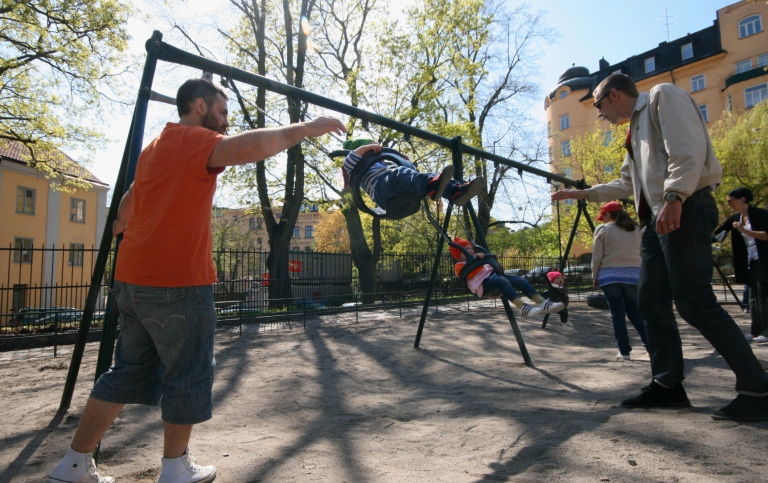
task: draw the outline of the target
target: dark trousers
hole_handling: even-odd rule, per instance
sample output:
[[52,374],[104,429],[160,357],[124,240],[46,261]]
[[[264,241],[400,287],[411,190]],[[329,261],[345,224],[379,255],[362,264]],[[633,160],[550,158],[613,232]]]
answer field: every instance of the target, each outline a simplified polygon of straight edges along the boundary
[[684,366],[682,345],[673,309],[673,300],[681,317],[700,332],[724,359],[736,376],[736,391],[757,396],[768,394],[768,375],[752,351],[742,332],[730,316],[718,303],[711,287],[711,280],[714,263],[711,248],[711,235],[717,223],[718,212],[709,188],[698,191],[687,199],[682,208],[681,227],[667,235],[658,235],[654,229],[655,218],[648,225],[642,239],[642,262],[639,285],[638,302],[641,314],[646,322],[646,330],[653,378],[666,386],[673,386],[684,380]]
[[629,355],[632,349],[629,340],[629,335],[626,321],[627,317],[635,328],[641,339],[644,346],[647,346],[647,340],[644,321],[639,311],[637,301],[637,285],[626,283],[612,283],[602,287],[604,293],[610,310],[613,329],[615,338],[619,352],[623,355]]
[[751,319],[750,333],[755,337],[761,335],[768,336],[768,299],[762,294],[766,293],[760,281],[759,273],[762,271],[761,260],[750,260],[749,275],[750,280],[748,286],[750,286],[749,295],[748,299]]

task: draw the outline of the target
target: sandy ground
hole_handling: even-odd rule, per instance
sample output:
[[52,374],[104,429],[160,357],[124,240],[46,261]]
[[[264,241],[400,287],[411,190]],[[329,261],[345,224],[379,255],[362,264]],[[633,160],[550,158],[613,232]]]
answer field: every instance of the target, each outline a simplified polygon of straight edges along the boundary
[[[743,424],[713,421],[709,413],[734,398],[734,377],[708,343],[687,325],[681,324],[686,360],[686,388],[694,407],[683,410],[623,410],[617,404],[649,382],[649,364],[635,333],[631,337],[638,348],[632,361],[618,363],[608,313],[576,302],[571,305],[571,319],[578,331],[566,333],[556,320],[544,331],[538,318],[518,320],[535,368],[526,367],[503,309],[475,303],[431,310],[419,350],[413,348],[420,310],[411,310],[398,317],[398,311],[323,317],[270,330],[254,326],[219,330],[216,342],[217,371],[213,419],[196,427],[191,446],[199,462],[218,466],[218,482],[326,482],[341,483],[420,482],[571,481],[598,482],[651,481],[682,482],[767,481],[765,457],[768,423]],[[50,350],[0,353],[3,410],[0,414],[0,482],[39,482],[63,454],[73,435],[93,377],[98,345],[89,343],[71,409],[60,417],[56,415],[72,350],[64,347],[54,359]],[[162,434],[158,408],[126,407],[102,442],[99,472],[115,476],[118,482],[153,482],[159,474]],[[729,306],[743,330],[748,329],[748,316]],[[767,344],[753,346],[762,362],[768,358]]]

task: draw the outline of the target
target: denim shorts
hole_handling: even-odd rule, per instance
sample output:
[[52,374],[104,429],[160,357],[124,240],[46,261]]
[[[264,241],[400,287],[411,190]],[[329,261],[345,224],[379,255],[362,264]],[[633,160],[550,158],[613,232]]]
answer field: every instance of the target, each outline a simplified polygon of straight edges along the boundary
[[115,292],[120,318],[120,328],[113,366],[98,379],[91,393],[93,398],[109,402],[131,404],[161,405],[163,421],[173,424],[195,424],[212,418],[212,389],[215,362],[213,348],[216,319],[212,286],[200,286],[169,288],[139,286],[115,281]]

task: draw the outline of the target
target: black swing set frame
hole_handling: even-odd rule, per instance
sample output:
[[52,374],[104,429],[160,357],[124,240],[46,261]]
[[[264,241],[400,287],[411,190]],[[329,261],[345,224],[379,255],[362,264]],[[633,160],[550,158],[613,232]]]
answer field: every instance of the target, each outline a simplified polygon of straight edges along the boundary
[[[147,55],[126,143],[88,293],[59,408],[60,412],[67,410],[70,406],[95,308],[99,295],[113,239],[111,228],[116,218],[120,200],[133,181],[137,162],[142,147],[149,100],[175,104],[173,99],[151,90],[158,61],[185,66],[220,76],[228,82],[237,81],[345,115],[360,119],[364,124],[373,123],[438,145],[451,151],[455,177],[462,180],[462,155],[468,155],[516,168],[521,178],[524,172],[567,187],[586,188],[585,183],[539,169],[463,144],[460,137],[448,138],[285,84],[190,53],[163,42],[161,33],[156,30],[146,44]],[[116,299],[111,292],[107,299],[103,329],[95,375],[95,379],[108,370],[112,361],[117,328]],[[414,347],[419,346],[445,240],[440,235],[437,250]],[[526,365],[533,366],[508,301],[502,298]],[[579,218],[583,214],[594,231],[594,226],[586,210],[584,199],[578,202],[578,212],[565,253],[561,260],[562,269],[576,233]],[[487,245],[472,204],[468,203],[466,208],[474,225],[478,244],[487,251]],[[450,205],[443,224],[443,234],[447,230],[451,212]],[[121,238],[117,237],[116,252]]]

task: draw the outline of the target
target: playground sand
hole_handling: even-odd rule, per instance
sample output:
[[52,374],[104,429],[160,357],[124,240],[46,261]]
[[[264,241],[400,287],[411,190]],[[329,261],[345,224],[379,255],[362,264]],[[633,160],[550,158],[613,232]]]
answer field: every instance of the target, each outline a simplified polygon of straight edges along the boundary
[[[566,332],[555,319],[543,330],[540,319],[518,319],[534,368],[526,367],[502,307],[487,301],[430,310],[419,349],[413,349],[420,310],[375,312],[327,316],[283,324],[276,329],[254,326],[221,329],[217,332],[213,419],[194,428],[191,446],[198,462],[218,466],[218,482],[319,482],[342,483],[550,481],[587,482],[699,482],[766,481],[765,440],[768,423],[741,424],[711,420],[709,413],[733,399],[734,375],[698,332],[681,323],[686,362],[686,388],[694,407],[682,410],[623,410],[617,405],[649,382],[649,362],[633,331],[633,361],[618,362],[608,313],[576,302],[569,308],[576,332]],[[99,344],[88,344],[70,409],[57,417],[72,347],[61,347],[55,359],[50,349],[0,354],[3,410],[0,415],[0,482],[40,482],[64,452],[73,435],[93,379]],[[99,471],[122,482],[153,482],[159,477],[162,430],[159,408],[126,407],[102,441]],[[748,315],[729,305],[728,309],[745,332],[749,325]],[[762,362],[768,358],[768,344],[752,346]]]

